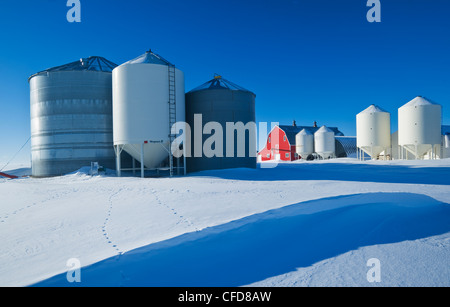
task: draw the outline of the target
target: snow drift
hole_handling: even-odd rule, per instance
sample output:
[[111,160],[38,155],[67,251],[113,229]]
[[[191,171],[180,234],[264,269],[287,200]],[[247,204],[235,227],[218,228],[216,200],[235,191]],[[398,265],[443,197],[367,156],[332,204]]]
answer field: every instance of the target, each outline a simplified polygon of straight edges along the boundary
[[[82,269],[82,286],[181,286],[185,287],[204,286],[242,286],[292,271],[300,267],[307,267],[317,262],[366,246],[416,240],[445,233],[450,231],[450,206],[423,195],[408,193],[370,193],[330,198],[297,204],[251,216],[222,225],[187,234],[168,240],[150,245],[97,263]],[[38,286],[67,286],[66,274],[61,274],[35,285]],[[430,263],[435,269],[439,269],[447,281],[450,274],[449,263]],[[360,283],[364,282],[366,267],[363,262],[359,268]],[[403,276],[405,282],[415,275],[414,268],[403,268],[403,271],[411,271],[412,276]],[[402,281],[394,280],[392,285],[403,285]],[[401,268],[402,260],[398,259],[395,264]],[[383,272],[387,277],[392,272]],[[428,280],[427,276],[421,277]]]
[[[277,168],[239,169],[201,172],[184,177],[164,178],[118,178],[110,171],[98,176],[90,176],[87,168],[61,177],[39,178],[0,179],[0,286],[132,286],[211,286],[215,285],[238,286],[450,286],[450,219],[448,210],[450,201],[450,160],[422,161],[358,161],[354,159],[331,160],[280,164]],[[366,278],[367,260],[373,258],[381,260],[381,283],[369,283]],[[67,283],[67,260],[78,258],[82,266],[80,284]],[[15,175],[25,174],[30,170],[25,166],[4,170]]]

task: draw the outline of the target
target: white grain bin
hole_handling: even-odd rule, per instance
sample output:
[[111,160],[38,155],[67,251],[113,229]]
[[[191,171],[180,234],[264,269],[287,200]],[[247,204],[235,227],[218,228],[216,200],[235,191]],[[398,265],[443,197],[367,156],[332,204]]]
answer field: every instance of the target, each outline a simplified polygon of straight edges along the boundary
[[309,131],[305,129],[301,130],[296,136],[296,152],[302,159],[306,159],[308,156],[314,152],[314,135]]
[[443,136],[443,146],[442,151],[441,158],[450,158],[450,134],[446,134],[444,135]]
[[357,135],[357,147],[368,155],[373,159],[377,159],[384,151],[384,156],[386,157],[388,150],[389,152],[391,147],[390,124],[390,114],[376,105],[372,105],[356,115]]
[[325,126],[323,126],[315,132],[314,137],[315,152],[323,159],[328,159],[334,157],[335,153],[335,135],[333,131]]
[[[170,129],[173,122],[185,122],[185,102],[184,73],[160,56],[149,51],[133,60],[126,62],[113,70],[113,135],[118,163],[118,169],[120,169],[120,153],[123,149],[148,169],[154,169],[163,166],[167,166],[169,156],[170,134]],[[170,110],[169,101],[175,102],[175,112]]]
[[440,151],[441,137],[441,105],[432,102],[423,97],[419,96],[398,109],[398,122],[399,128],[398,141],[401,151],[400,157],[404,158],[413,155],[416,159],[423,158],[427,155],[432,158]]

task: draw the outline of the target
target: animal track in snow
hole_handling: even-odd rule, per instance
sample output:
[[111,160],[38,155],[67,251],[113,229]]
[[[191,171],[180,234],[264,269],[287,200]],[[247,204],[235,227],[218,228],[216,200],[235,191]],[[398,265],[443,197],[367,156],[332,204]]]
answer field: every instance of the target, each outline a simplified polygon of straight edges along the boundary
[[[152,190],[152,194],[153,194],[158,204],[159,204],[165,207],[172,212],[172,214],[178,217],[179,219],[176,225],[178,225],[182,223],[186,223],[189,227],[194,227],[196,231],[198,230],[190,220],[181,215],[179,215],[177,211],[173,208],[167,205],[166,203],[162,202],[158,195],[156,190]],[[173,189],[170,191],[173,192]]]
[[113,198],[117,195],[123,190],[119,189],[118,191],[110,195],[109,200],[109,205],[106,217],[102,227],[102,233],[107,243],[111,245],[115,250],[118,254],[119,256],[123,254],[123,253],[115,243],[111,240],[107,230],[111,215],[113,207]]

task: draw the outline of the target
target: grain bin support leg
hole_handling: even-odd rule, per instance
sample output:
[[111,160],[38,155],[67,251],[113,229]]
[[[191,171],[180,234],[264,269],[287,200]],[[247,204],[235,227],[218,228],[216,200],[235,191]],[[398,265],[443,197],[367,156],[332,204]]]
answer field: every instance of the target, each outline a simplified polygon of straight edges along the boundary
[[117,177],[121,177],[121,152],[120,145],[117,145],[113,147],[115,147],[116,161],[116,171]]
[[187,172],[186,159],[186,150],[185,141],[183,144],[183,162],[184,174],[186,177]]
[[144,178],[144,143],[142,143],[141,146],[140,158],[141,162],[141,178]]

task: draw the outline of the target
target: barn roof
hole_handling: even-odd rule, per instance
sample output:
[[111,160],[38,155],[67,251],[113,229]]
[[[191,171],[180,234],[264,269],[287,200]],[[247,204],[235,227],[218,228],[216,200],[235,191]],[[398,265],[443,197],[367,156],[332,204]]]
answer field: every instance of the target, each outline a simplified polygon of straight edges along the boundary
[[[286,135],[291,145],[295,145],[296,140],[295,142],[296,135],[304,129],[308,131],[313,134],[318,130],[320,129],[320,127],[306,126],[281,125],[277,126],[286,133]],[[326,127],[331,130],[335,133],[335,136],[344,136],[344,134],[336,127]]]

